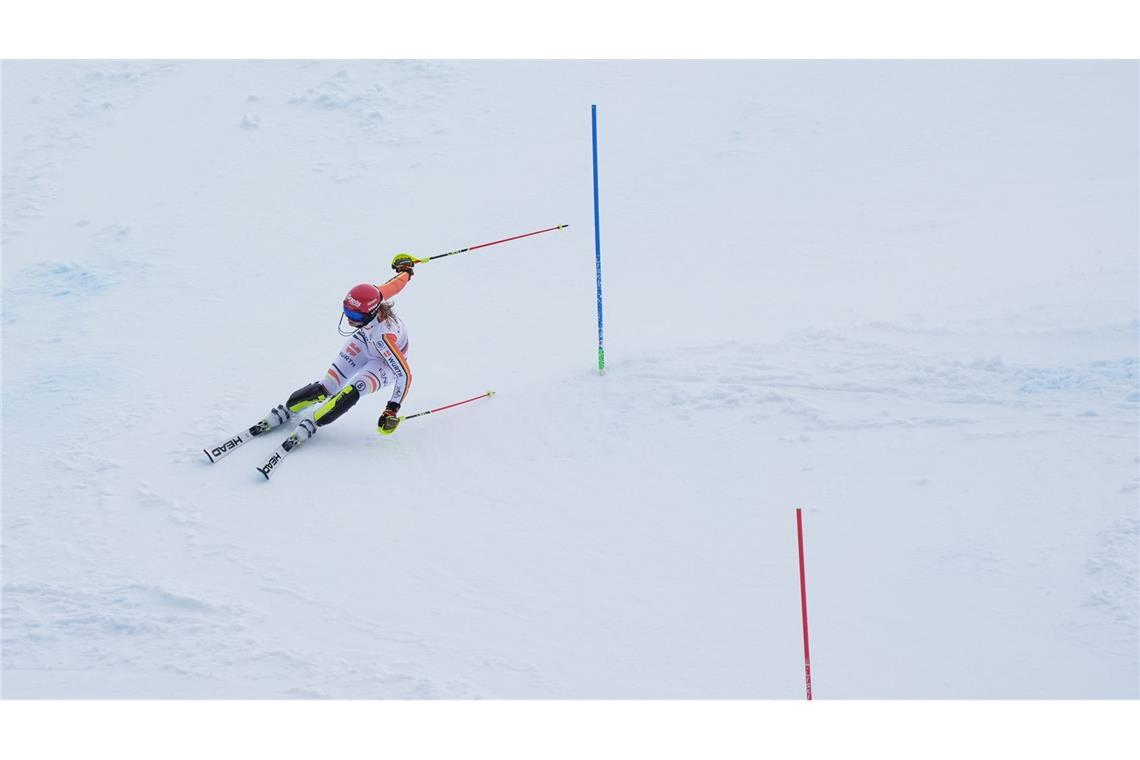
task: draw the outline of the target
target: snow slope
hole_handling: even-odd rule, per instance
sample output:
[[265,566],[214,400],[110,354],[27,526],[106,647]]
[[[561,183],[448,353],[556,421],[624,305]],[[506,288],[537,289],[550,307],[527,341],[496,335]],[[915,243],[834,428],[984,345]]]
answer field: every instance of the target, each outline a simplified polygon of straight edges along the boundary
[[[1137,559],[1140,414],[1137,67],[1134,63],[772,62],[61,61],[3,63],[3,695],[7,697],[674,698],[803,698],[794,507],[804,507],[815,692],[818,698],[1094,698],[1140,696]],[[373,433],[386,394],[371,397],[288,460],[268,485],[254,469],[284,432],[211,466],[200,453],[322,374],[343,341],[334,331],[341,296],[355,282],[384,278],[393,252],[432,254],[564,222],[568,229],[424,265],[396,305],[411,331],[411,412],[495,389],[496,398],[407,423],[390,439]],[[608,373],[596,376],[589,104],[599,105]]]

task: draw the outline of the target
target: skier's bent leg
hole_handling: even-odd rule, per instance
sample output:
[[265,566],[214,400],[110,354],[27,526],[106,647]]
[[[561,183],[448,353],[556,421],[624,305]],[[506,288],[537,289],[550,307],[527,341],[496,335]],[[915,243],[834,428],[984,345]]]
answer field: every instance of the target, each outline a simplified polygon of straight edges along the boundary
[[314,413],[313,420],[318,426],[323,426],[331,423],[341,416],[359,400],[361,394],[355,385],[348,385],[333,397],[329,399]]
[[296,413],[303,410],[308,407],[325,401],[331,392],[320,382],[311,383],[296,391],[290,396],[287,402],[288,411]]
[[356,403],[361,397],[381,388],[381,383],[374,373],[366,370],[354,376],[346,386],[329,399],[314,413],[313,419],[319,427],[329,424],[342,415]]

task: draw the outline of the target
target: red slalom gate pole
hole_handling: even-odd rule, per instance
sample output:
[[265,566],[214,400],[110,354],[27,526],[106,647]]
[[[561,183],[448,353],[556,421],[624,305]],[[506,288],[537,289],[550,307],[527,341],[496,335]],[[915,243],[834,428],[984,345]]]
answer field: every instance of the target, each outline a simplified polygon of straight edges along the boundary
[[806,595],[806,585],[803,536],[802,513],[801,508],[796,508],[797,535],[798,541],[800,587],[804,649],[806,694],[807,700],[812,700],[812,694],[808,618]]

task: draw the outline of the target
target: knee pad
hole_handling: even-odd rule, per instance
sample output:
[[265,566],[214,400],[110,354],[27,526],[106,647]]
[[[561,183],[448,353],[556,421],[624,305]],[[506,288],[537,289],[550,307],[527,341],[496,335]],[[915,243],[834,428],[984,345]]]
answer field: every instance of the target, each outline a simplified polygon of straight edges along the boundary
[[327,391],[321,383],[312,383],[294,392],[288,399],[287,404],[289,411],[294,412],[298,412],[314,404],[324,401],[327,397]]
[[360,391],[353,385],[349,385],[323,404],[314,414],[313,420],[319,427],[329,424],[342,415],[360,399]]

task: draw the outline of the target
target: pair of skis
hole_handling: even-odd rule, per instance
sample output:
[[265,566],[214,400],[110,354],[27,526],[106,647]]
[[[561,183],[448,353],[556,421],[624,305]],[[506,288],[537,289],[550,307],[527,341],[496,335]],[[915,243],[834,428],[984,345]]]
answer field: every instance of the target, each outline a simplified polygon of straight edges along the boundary
[[[253,439],[269,433],[294,416],[281,405],[272,410],[272,419],[268,417],[245,429],[214,446],[203,450],[210,462],[215,463]],[[271,454],[257,469],[268,482],[286,456],[316,434],[317,427],[313,420],[306,418],[301,421],[294,430]],[[483,394],[469,399],[404,417],[400,417],[400,421],[424,416],[495,395],[490,390]]]
[[[268,480],[277,467],[290,452],[316,433],[316,424],[310,419],[304,419],[297,427],[273,452],[257,470]],[[203,450],[210,462],[215,463],[256,437],[267,434],[276,427],[268,417],[215,446]],[[273,410],[273,414],[278,416],[280,424],[292,416],[279,406]]]

